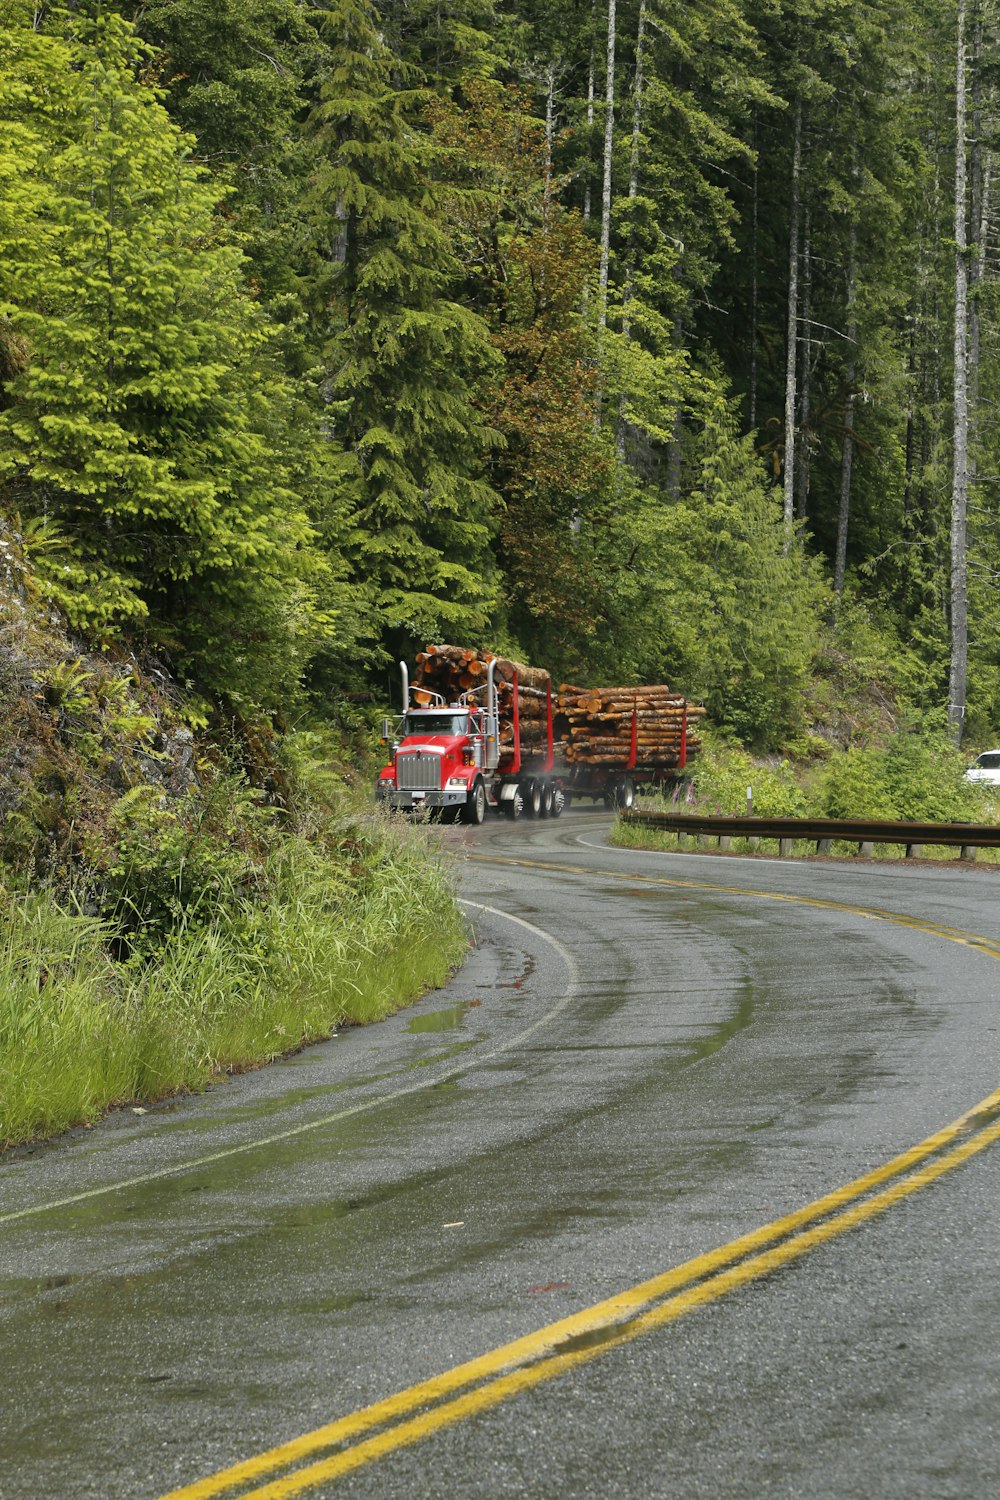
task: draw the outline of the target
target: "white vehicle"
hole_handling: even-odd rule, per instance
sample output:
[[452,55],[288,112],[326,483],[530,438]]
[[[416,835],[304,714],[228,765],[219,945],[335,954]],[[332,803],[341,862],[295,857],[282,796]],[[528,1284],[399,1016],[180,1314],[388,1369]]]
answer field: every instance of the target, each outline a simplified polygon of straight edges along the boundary
[[981,753],[976,760],[965,773],[965,779],[970,782],[987,785],[1000,785],[1000,748]]

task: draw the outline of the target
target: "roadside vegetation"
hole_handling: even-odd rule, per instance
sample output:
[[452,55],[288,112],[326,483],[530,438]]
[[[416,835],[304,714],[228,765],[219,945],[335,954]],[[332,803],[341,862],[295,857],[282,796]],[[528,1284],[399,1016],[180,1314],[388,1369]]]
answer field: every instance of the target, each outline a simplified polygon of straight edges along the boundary
[[[752,790],[752,812],[754,816],[942,822],[1000,822],[1000,788],[970,784],[963,777],[972,755],[957,749],[945,725],[924,718],[885,734],[875,742],[838,749],[816,734],[795,745],[796,755],[756,757],[743,748],[709,731],[704,751],[685,780],[669,793],[644,796],[639,806],[644,810],[700,813],[706,815],[743,815],[749,812],[747,790]],[[691,845],[692,836],[630,826],[618,821],[611,838],[618,847],[670,849]],[[878,858],[894,859],[906,857],[901,845],[874,845]],[[854,856],[857,844],[834,840],[832,854]],[[755,853],[758,846],[745,839],[733,839],[732,848],[737,853]],[[957,859],[960,851],[944,848],[926,851],[934,859]],[[814,854],[814,843],[802,840],[793,845],[794,854]],[[980,850],[979,859],[997,863],[1000,851]]]
[[[228,721],[182,694],[166,673],[122,651],[85,654],[31,599],[31,574],[23,573],[20,600],[0,613],[0,1148],[95,1120],[113,1105],[148,1102],[176,1091],[199,1089],[224,1072],[252,1067],[350,1024],[378,1019],[442,982],[464,954],[467,938],[448,875],[429,833],[374,815],[368,790],[367,735],[360,725],[351,746],[330,731],[276,734],[264,720]],[[343,769],[349,757],[361,774]]]
[[180,1090],[199,1090],[222,1073],[251,1067],[326,1036],[344,1024],[376,1020],[442,982],[464,954],[466,938],[448,878],[438,862],[407,832],[366,820],[329,833],[319,845],[298,834],[283,837],[249,887],[225,869],[228,851],[218,844],[201,852],[203,862],[218,860],[216,877],[198,885],[195,902],[163,921],[184,880],[179,866],[156,892],[144,922],[135,904],[96,917],[81,908],[77,892],[7,892],[0,921],[0,1144],[5,1146],[99,1118],[111,1105],[152,1100]]

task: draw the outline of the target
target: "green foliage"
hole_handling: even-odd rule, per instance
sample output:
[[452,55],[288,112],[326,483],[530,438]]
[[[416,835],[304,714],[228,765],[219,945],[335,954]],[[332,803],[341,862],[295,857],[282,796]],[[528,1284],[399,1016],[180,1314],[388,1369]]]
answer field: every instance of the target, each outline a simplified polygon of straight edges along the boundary
[[820,614],[827,597],[819,570],[797,538],[781,522],[780,498],[770,489],[749,440],[737,438],[731,413],[709,392],[699,415],[700,431],[683,497],[674,502],[639,491],[620,513],[614,607],[619,617],[611,637],[626,670],[650,681],[666,680],[707,705],[713,720],[756,749],[778,748],[803,727],[803,693],[820,636]]
[[765,817],[792,817],[808,815],[808,800],[791,764],[784,760],[776,764],[763,764],[736,746],[709,742],[694,764],[692,782],[695,802],[699,811],[706,814],[743,815],[747,813],[747,787],[752,788],[753,815]]
[[822,816],[923,821],[972,821],[981,815],[983,796],[981,789],[963,781],[966,758],[958,751],[943,727],[898,732],[881,748],[853,749],[835,758],[825,770],[819,788]]
[[317,165],[311,208],[315,235],[317,328],[325,353],[330,430],[343,452],[342,481],[351,499],[355,576],[373,583],[373,607],[382,630],[402,639],[424,639],[442,631],[471,637],[481,632],[493,593],[488,547],[496,496],[482,476],[485,459],[497,440],[473,402],[474,391],[495,363],[482,321],[450,295],[460,273],[447,236],[434,217],[426,161],[413,125],[427,96],[398,86],[401,70],[379,34],[376,15],[366,0],[336,0],[323,14],[323,32],[334,59],[310,123]]
[[295,265],[287,250],[298,229],[309,166],[299,125],[304,91],[323,54],[310,8],[296,0],[232,0],[207,6],[197,0],[121,0],[119,7],[154,50],[153,65],[169,91],[164,104],[183,131],[197,141],[197,155],[227,192],[227,212],[233,214],[252,267],[254,284],[268,302],[297,296]]
[[443,980],[465,950],[465,930],[442,867],[416,839],[389,825],[364,831],[344,829],[328,850],[296,837],[283,840],[261,890],[248,890],[235,881],[210,891],[215,910],[199,923],[182,918],[137,960],[121,961],[120,928],[55,901],[49,892],[7,898],[0,910],[0,1147],[98,1118],[109,1106],[205,1086],[225,1070],[253,1065],[322,1037],[343,1023],[377,1019]]
[[[2,312],[30,349],[30,363],[8,383],[0,426],[4,447],[0,473],[28,519],[46,518],[33,535],[46,549],[37,584],[77,628],[99,639],[146,618],[184,667],[237,702],[271,702],[301,671],[302,655],[322,631],[310,547],[313,534],[291,482],[289,444],[280,432],[284,381],[267,354],[268,333],[259,311],[242,289],[242,253],[220,233],[215,192],[190,160],[191,143],[169,122],[158,93],[141,74],[146,51],[114,13],[66,19],[63,35],[42,35],[7,21],[3,39],[11,60],[0,83],[0,120],[15,127],[23,147],[0,167],[9,188],[0,222],[0,251],[7,269]],[[247,661],[240,644],[266,640],[273,656]],[[42,85],[50,73],[61,81],[55,90]]]

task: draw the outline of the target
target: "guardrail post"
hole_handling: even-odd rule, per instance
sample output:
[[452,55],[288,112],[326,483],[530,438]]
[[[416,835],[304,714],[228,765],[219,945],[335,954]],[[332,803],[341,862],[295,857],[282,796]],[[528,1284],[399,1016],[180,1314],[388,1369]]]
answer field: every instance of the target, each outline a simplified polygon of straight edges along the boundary
[[718,841],[718,846],[720,850],[730,850],[732,841],[730,836],[726,835],[720,835]]
[[793,840],[790,838],[781,838],[779,841],[779,857],[791,857],[793,848]]
[[961,845],[960,860],[968,862],[975,862],[977,855],[977,847],[968,845]]
[[922,854],[922,845],[915,843],[906,844],[906,859],[919,858]]
[[816,851],[817,855],[829,855],[831,851],[833,842],[831,838],[824,837],[816,840]]
[[874,853],[874,843],[870,841],[863,841],[859,843],[858,852],[859,857],[873,857]]

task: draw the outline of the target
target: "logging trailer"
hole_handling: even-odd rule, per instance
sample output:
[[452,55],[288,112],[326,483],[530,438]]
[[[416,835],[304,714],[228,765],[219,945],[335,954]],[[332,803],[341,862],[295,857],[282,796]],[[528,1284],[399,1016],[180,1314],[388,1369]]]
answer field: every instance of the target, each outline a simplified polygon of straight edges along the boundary
[[383,741],[392,745],[392,761],[383,768],[376,783],[376,801],[395,810],[411,811],[424,807],[443,820],[482,824],[490,807],[509,818],[560,816],[574,796],[600,800],[611,810],[632,807],[638,785],[671,782],[685,769],[688,752],[687,711],[682,712],[678,758],[673,768],[643,764],[637,731],[638,712],[632,709],[630,743],[625,754],[583,764],[567,764],[557,752],[554,734],[551,682],[544,692],[544,736],[541,743],[523,743],[518,673],[514,672],[507,714],[501,721],[496,678],[496,660],[489,661],[484,685],[461,692],[449,703],[442,694],[421,689],[414,703],[407,665],[401,661],[403,715],[383,721]]

